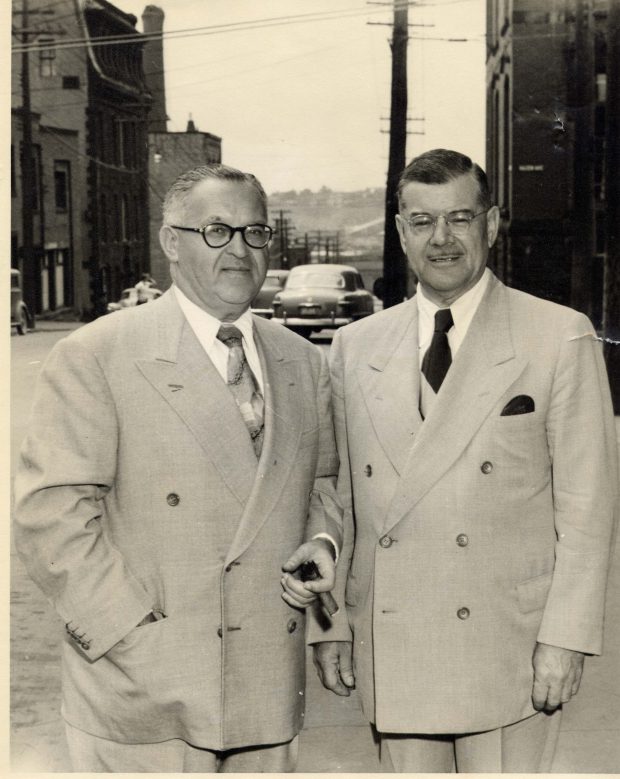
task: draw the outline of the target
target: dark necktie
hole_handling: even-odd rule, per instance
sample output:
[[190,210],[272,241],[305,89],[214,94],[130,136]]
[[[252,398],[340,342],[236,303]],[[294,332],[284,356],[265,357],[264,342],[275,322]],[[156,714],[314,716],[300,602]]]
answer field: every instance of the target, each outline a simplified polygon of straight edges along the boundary
[[264,401],[255,377],[247,361],[242,344],[242,335],[239,329],[233,325],[224,325],[220,327],[216,337],[225,344],[229,350],[227,369],[227,384],[237,404],[250,435],[257,458],[261,455],[264,427]]
[[435,328],[431,343],[424,356],[421,368],[422,372],[435,393],[438,392],[451,364],[452,359],[447,334],[453,324],[453,320],[450,308],[436,310],[435,316]]

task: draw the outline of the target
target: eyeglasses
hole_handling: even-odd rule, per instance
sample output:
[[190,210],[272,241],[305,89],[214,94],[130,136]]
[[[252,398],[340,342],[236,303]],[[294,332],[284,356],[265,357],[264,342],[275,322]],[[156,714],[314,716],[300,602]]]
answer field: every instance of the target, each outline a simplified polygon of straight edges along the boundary
[[260,224],[253,224],[235,227],[222,223],[214,222],[200,228],[169,225],[175,229],[200,233],[206,245],[212,248],[221,248],[230,243],[236,232],[240,232],[244,241],[250,248],[261,249],[266,247],[275,232],[273,228],[268,225]]
[[415,235],[429,235],[433,233],[435,229],[439,219],[443,218],[447,228],[452,235],[464,235],[469,231],[472,221],[479,216],[488,212],[488,208],[486,210],[473,214],[467,211],[456,211],[434,217],[428,214],[417,214],[405,219],[406,222]]

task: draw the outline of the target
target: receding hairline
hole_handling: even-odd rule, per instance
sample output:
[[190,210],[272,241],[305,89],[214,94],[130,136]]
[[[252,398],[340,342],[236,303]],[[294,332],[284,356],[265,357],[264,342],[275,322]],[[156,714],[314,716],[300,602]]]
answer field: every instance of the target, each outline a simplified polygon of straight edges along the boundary
[[397,194],[399,210],[402,205],[402,196],[404,188],[410,183],[415,182],[429,185],[438,184],[445,184],[462,177],[470,175],[476,183],[478,191],[478,200],[481,206],[488,209],[492,204],[487,176],[483,169],[468,156],[456,151],[444,149],[433,149],[414,158],[402,172],[397,185]]
[[198,166],[179,175],[170,187],[167,192],[162,205],[163,224],[170,224],[180,216],[185,215],[190,195],[196,186],[204,181],[217,181],[230,184],[245,185],[256,191],[266,216],[268,212],[267,196],[259,180],[252,174],[218,163],[211,163],[206,165]]

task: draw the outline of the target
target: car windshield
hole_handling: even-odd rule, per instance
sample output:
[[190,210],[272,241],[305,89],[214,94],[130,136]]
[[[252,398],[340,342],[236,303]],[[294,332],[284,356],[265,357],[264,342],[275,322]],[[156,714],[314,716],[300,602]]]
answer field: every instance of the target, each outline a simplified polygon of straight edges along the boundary
[[335,288],[338,289],[344,288],[345,284],[344,279],[339,273],[328,273],[313,271],[310,271],[298,274],[291,275],[288,280],[286,286],[287,289],[306,287]]

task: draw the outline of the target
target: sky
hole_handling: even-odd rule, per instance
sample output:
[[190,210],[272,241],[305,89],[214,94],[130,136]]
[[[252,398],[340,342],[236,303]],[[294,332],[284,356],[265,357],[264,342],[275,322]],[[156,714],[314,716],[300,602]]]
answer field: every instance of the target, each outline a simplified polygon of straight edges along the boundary
[[[164,32],[246,23],[254,29],[227,31],[215,29],[164,41],[168,130],[184,131],[190,112],[198,128],[221,137],[223,162],[256,173],[268,192],[322,188],[345,191],[384,186],[387,174],[391,54],[389,44],[393,14],[390,2],[372,3],[360,0],[154,0],[165,13]],[[485,166],[485,0],[431,0],[409,8],[409,25],[435,25],[409,27],[408,72],[409,129],[407,159],[427,149],[443,146],[463,151]],[[142,0],[114,0],[117,7],[138,17],[138,29],[142,29],[141,14],[147,4]],[[451,37],[470,39],[464,43],[430,39]],[[317,21],[312,17],[328,11],[329,19]]]

